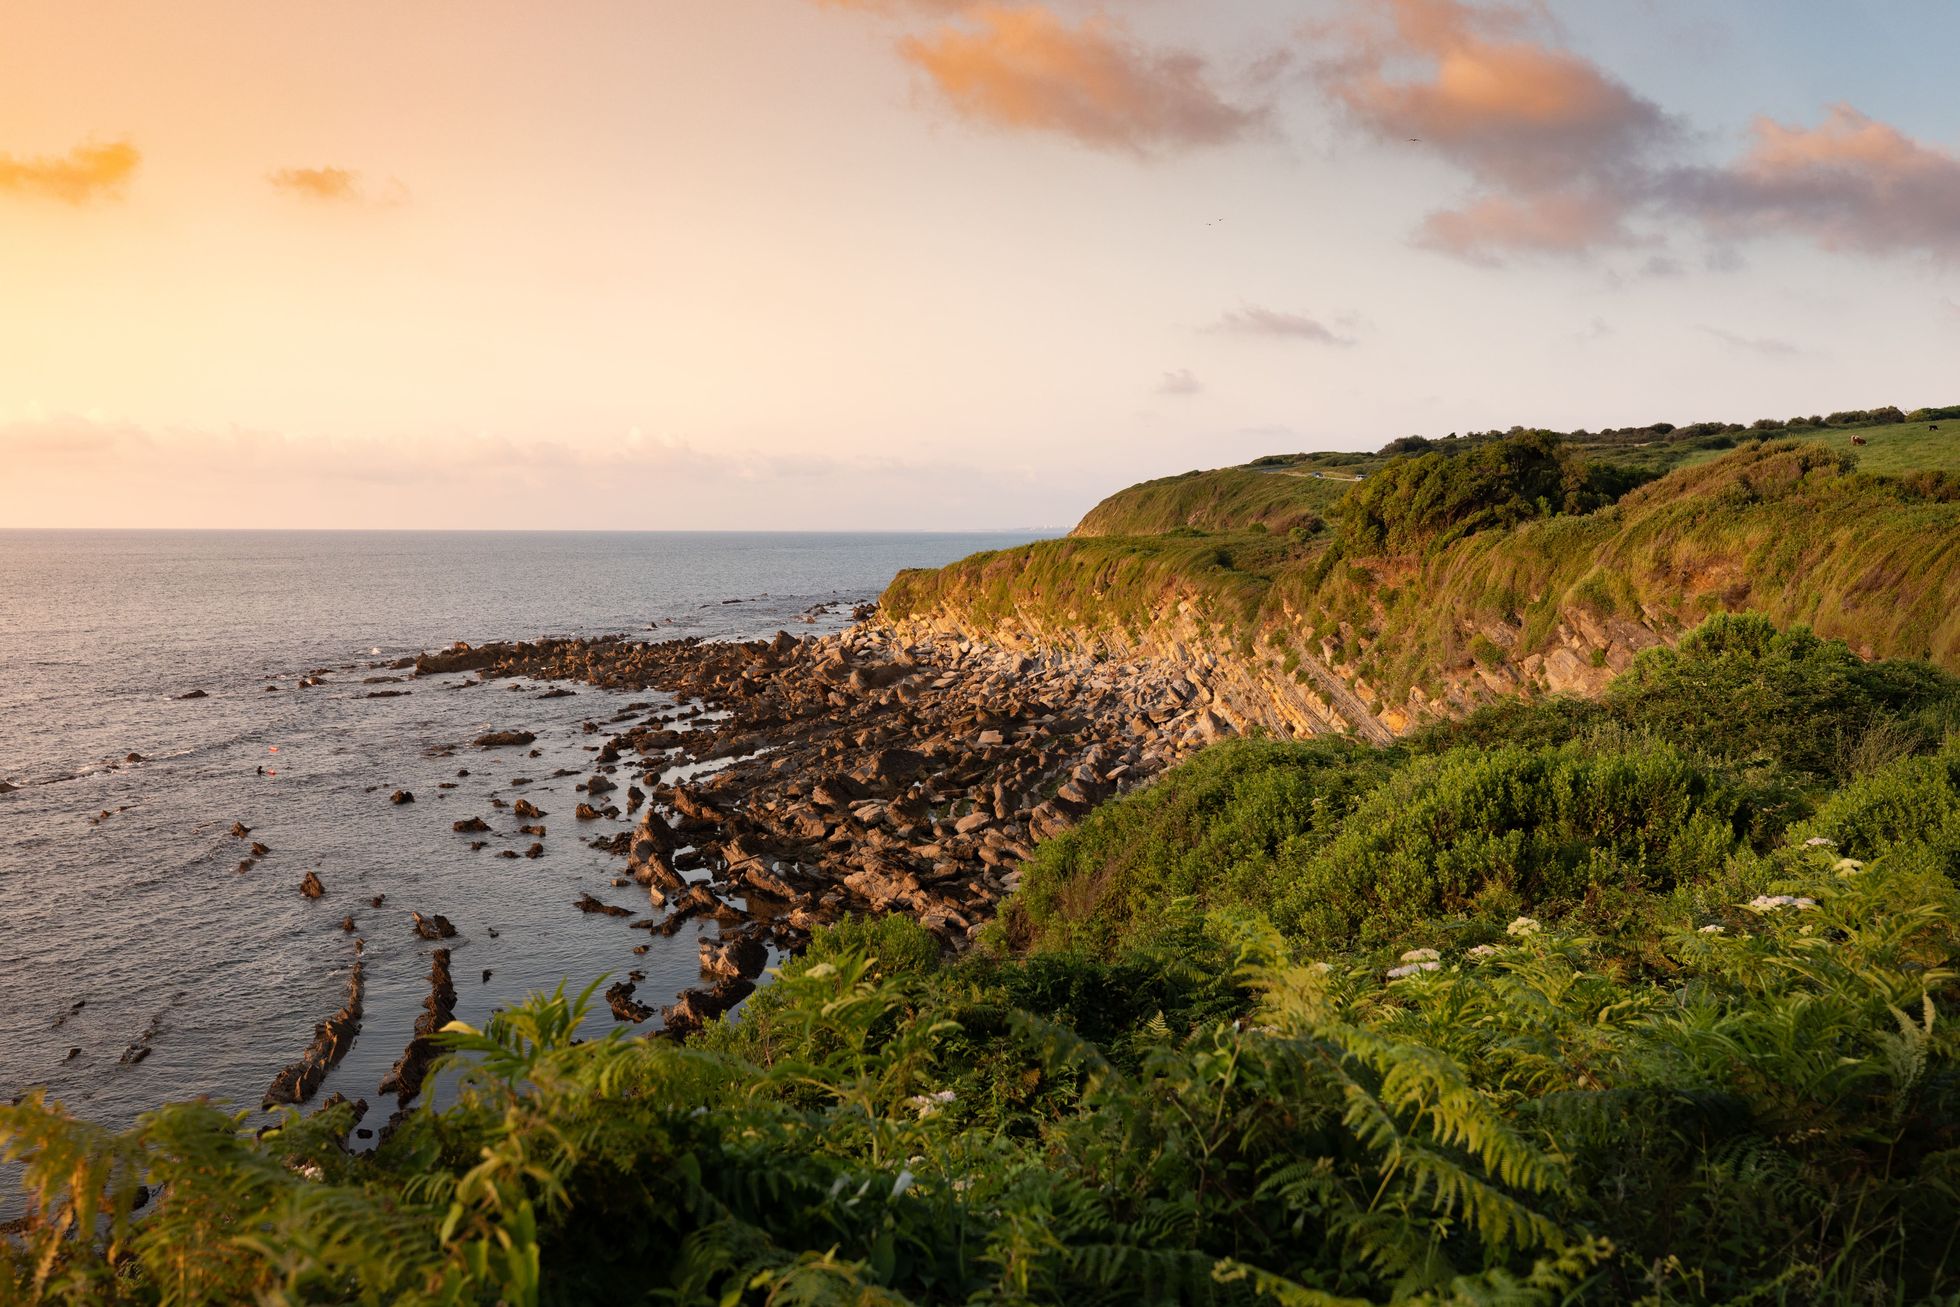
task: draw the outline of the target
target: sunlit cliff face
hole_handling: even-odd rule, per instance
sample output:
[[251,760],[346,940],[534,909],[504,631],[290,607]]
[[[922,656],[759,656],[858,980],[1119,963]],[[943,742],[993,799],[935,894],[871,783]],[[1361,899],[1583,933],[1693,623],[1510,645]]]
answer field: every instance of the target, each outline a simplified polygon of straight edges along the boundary
[[959,0],[741,0],[494,7],[462,0],[277,7],[250,0],[19,0],[0,29],[0,525],[915,527],[1065,524],[1116,484],[1284,449],[1376,446],[1397,435],[1536,423],[1563,428],[1941,402],[1960,339],[1960,92],[1939,61],[1960,42],[1960,15],[1927,5],[1863,14],[1821,4],[1533,6],[1458,0],[964,3]]

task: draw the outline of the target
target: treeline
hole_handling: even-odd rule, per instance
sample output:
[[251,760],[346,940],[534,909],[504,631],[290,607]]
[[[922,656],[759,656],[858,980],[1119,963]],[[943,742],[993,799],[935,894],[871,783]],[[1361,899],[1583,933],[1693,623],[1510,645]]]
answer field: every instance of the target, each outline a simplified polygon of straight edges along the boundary
[[1394,439],[1380,449],[1379,456],[1395,457],[1531,435],[1549,435],[1573,442],[1595,445],[1639,445],[1655,442],[1676,443],[1705,442],[1697,448],[1730,448],[1735,441],[1720,441],[1722,437],[1793,434],[1811,431],[1939,421],[1960,418],[1960,405],[1940,407],[1921,407],[1908,412],[1893,406],[1782,418],[1760,418],[1748,423],[1701,421],[1678,426],[1665,421],[1643,426],[1563,431],[1517,426],[1504,430],[1475,431],[1438,438],[1410,435]]

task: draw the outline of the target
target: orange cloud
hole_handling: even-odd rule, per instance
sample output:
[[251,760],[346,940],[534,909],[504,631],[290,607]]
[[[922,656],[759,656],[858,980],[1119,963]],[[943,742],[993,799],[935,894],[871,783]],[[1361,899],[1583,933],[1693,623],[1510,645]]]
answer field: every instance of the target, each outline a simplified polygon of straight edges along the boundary
[[1811,239],[1826,249],[1876,253],[1927,252],[1942,257],[1960,256],[1960,157],[1917,140],[1842,103],[1830,107],[1822,124],[1814,128],[1793,127],[1764,117],[1755,120],[1751,148],[1735,163],[1721,170],[1682,170],[1669,176],[1664,186],[1671,197],[1724,231],[1779,232]]
[[327,166],[318,168],[283,168],[270,173],[267,181],[277,189],[306,198],[325,201],[354,201],[361,197],[358,174],[339,167]]
[[[1387,0],[1390,31],[1349,28],[1356,49],[1334,67],[1328,89],[1365,127],[1390,138],[1415,137],[1480,172],[1520,184],[1596,167],[1601,148],[1619,154],[1666,133],[1667,120],[1658,108],[1580,56],[1521,38],[1526,15],[1509,8],[1474,9],[1458,0]],[[1404,80],[1389,74],[1388,66],[1410,60],[1428,63],[1427,73]]]
[[1207,83],[1202,62],[1189,53],[1149,51],[1132,43],[1118,25],[1099,17],[1071,27],[1040,6],[982,6],[969,12],[968,25],[947,27],[928,38],[909,38],[900,44],[902,56],[922,70],[959,115],[991,127],[1058,133],[1094,147],[1147,155],[1165,150],[1226,143],[1245,136],[1263,121],[1263,113],[1229,104]]
[[1502,253],[1522,251],[1576,255],[1601,246],[1630,244],[1636,240],[1625,224],[1626,206],[1618,197],[1580,190],[1519,195],[1488,194],[1459,208],[1432,213],[1418,229],[1417,242],[1472,262],[1496,263]]
[[141,153],[126,142],[76,147],[64,157],[17,158],[0,154],[0,194],[42,195],[76,205],[118,192],[140,163]]
[[1532,15],[1516,7],[1474,8],[1457,0],[1388,0],[1333,33],[1344,52],[1321,68],[1326,91],[1356,124],[1375,136],[1437,154],[1469,173],[1481,191],[1460,207],[1432,215],[1418,235],[1423,244],[1487,262],[1501,252],[1526,251],[1572,254],[1630,239],[1622,217],[1636,201],[1650,151],[1678,135],[1677,126],[1660,108],[1582,57],[1527,38]]

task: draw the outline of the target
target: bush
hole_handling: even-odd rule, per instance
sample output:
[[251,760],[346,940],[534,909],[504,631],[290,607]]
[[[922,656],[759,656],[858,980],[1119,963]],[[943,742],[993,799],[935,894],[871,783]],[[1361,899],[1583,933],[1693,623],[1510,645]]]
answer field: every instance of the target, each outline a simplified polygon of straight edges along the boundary
[[1349,492],[1339,504],[1339,526],[1349,548],[1365,553],[1413,554],[1433,549],[1475,532],[1555,514],[1586,512],[1611,501],[1612,496],[1593,481],[1585,464],[1553,434],[1534,431],[1452,454],[1433,452],[1396,460]]
[[1467,916],[1502,922],[1522,911],[1558,918],[1585,910],[1597,927],[1613,927],[1642,898],[1722,865],[1740,848],[1753,819],[1747,790],[1667,745],[1628,743],[1601,752],[1580,744],[1534,749],[1459,750],[1414,760],[1365,798],[1329,841],[1305,834],[1286,843],[1275,860],[1273,918],[1281,929],[1320,949],[1355,940],[1371,945],[1408,935],[1425,919]]
[[1927,664],[1900,660],[1865,662],[1841,641],[1824,641],[1802,626],[1782,631],[1760,616],[1723,614],[1710,618],[1673,648],[1648,649],[1608,687],[1604,706],[1615,719],[1734,763],[1760,759],[1814,777],[1847,777],[1858,740],[1880,723],[1891,722],[1912,733],[1916,749],[1936,746],[1952,705],[1960,702],[1960,682]]

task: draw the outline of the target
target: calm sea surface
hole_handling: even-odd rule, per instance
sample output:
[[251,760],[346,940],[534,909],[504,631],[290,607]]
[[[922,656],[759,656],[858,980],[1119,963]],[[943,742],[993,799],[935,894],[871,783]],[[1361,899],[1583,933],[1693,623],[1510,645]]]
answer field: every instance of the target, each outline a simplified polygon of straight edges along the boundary
[[[584,844],[623,825],[573,822],[577,783],[606,734],[582,730],[660,695],[615,695],[579,685],[576,696],[542,700],[540,684],[467,686],[465,675],[367,684],[397,658],[452,642],[607,632],[735,638],[836,630],[901,567],[937,565],[1029,535],[923,534],[0,532],[0,780],[20,788],[0,795],[0,1099],[42,1085],[82,1116],[120,1126],[155,1102],[206,1094],[255,1108],[273,1074],[305,1050],[316,1024],[341,1004],[355,943],[338,925],[351,912],[366,943],[367,1012],[357,1047],[319,1090],[370,1099],[373,1126],[392,1108],[375,1086],[412,1035],[433,947],[411,935],[410,910],[449,915],[459,1018],[473,1022],[539,988],[644,970],[639,997],[657,1007],[698,978],[697,934],[689,928],[636,957],[648,934],[571,906],[582,891],[645,913],[645,890],[610,886],[625,865]],[[525,794],[548,812],[542,860],[498,859],[498,849],[530,841],[500,833],[479,853],[450,824],[480,814],[502,833],[514,824],[488,801]],[[466,746],[482,731],[533,730],[541,756]],[[241,873],[246,844],[227,832],[242,821],[272,852]],[[311,902],[297,888],[311,869],[328,892]],[[137,1063],[120,1060],[139,1041],[153,1050]],[[298,679],[322,668],[326,683],[302,690]],[[412,790],[414,805],[390,806],[396,788]],[[798,619],[817,605],[833,605],[810,625]],[[589,1029],[612,1026],[602,1003]]]

